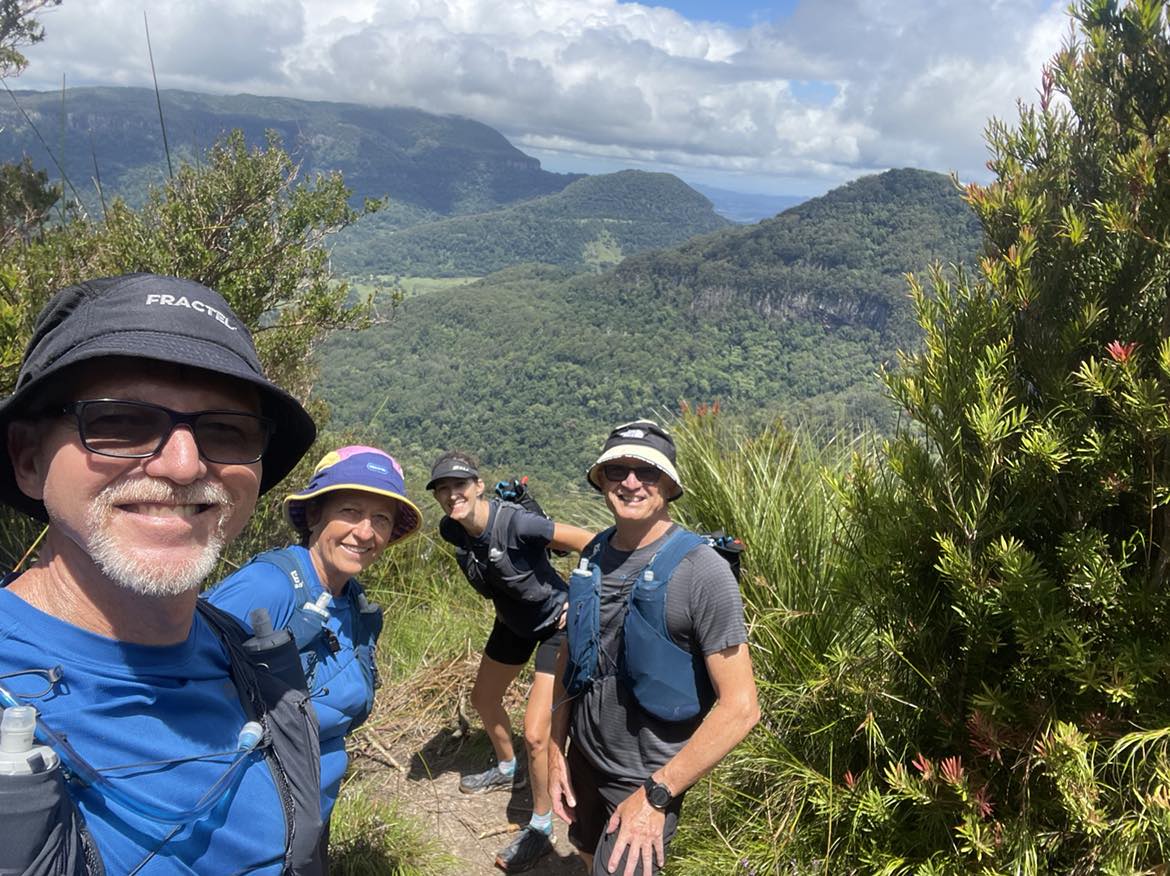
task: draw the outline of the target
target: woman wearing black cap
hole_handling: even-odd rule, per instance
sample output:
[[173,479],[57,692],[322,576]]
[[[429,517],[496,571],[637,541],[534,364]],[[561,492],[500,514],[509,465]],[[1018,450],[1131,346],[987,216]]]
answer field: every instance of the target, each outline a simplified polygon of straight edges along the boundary
[[469,583],[495,606],[496,620],[486,644],[471,697],[499,762],[481,773],[462,777],[460,788],[465,794],[522,787],[526,777],[517,770],[509,719],[502,702],[505,691],[536,651],[535,674],[526,709],[524,725],[534,809],[530,824],[498,855],[496,864],[507,872],[522,872],[551,850],[552,814],[548,791],[546,754],[549,737],[556,656],[564,637],[564,613],[567,602],[567,584],[550,564],[548,548],[580,552],[593,538],[592,532],[560,523],[498,499],[484,499],[485,486],[473,457],[453,450],[442,455],[434,463],[427,486],[444,512],[439,534],[456,548],[456,559]]

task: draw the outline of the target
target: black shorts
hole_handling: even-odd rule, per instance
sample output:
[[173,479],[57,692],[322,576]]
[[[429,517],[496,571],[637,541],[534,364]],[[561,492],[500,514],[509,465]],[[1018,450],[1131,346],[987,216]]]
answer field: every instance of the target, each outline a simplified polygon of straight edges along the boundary
[[565,629],[553,629],[541,637],[529,638],[521,636],[512,631],[497,618],[484,648],[484,655],[505,665],[524,665],[536,650],[535,672],[555,674],[557,653],[565,639]]
[[[611,876],[605,867],[614,849],[618,831],[605,833],[606,824],[619,804],[640,787],[642,783],[613,779],[596,769],[580,751],[578,747],[570,744],[567,759],[571,783],[576,800],[575,818],[568,831],[569,840],[577,849],[594,855],[592,876]],[[673,799],[667,809],[663,832],[664,852],[676,831],[684,794]],[[615,873],[623,873],[627,856],[622,855]],[[662,863],[655,860],[652,868],[653,874],[659,873]],[[643,873],[640,861],[634,872],[636,876],[652,876]]]

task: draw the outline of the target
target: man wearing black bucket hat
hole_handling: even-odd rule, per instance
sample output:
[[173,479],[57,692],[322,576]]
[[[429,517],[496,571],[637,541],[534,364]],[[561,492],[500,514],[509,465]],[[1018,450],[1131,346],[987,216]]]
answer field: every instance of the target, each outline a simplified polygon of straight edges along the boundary
[[221,548],[244,528],[259,495],[280,481],[313,443],[316,427],[299,402],[264,377],[249,332],[218,293],[191,281],[145,274],[91,280],[62,290],[41,311],[13,393],[0,407],[0,500],[48,525],[35,562],[0,588],[0,704],[15,714],[30,705],[39,712],[38,742],[48,743],[0,779],[0,872],[105,873],[319,873],[320,816],[315,727],[294,647],[290,671],[276,677],[278,636],[248,638],[240,626],[197,598],[200,583],[216,564]]
[[684,792],[739,743],[757,721],[759,713],[740,595],[730,567],[701,537],[674,524],[668,504],[684,494],[670,434],[652,421],[640,420],[614,428],[586,478],[603,495],[616,523],[592,542],[570,580],[567,647],[563,652],[565,691],[558,691],[549,754],[549,786],[556,813],[570,823],[569,837],[593,873],[657,874],[677,825]]

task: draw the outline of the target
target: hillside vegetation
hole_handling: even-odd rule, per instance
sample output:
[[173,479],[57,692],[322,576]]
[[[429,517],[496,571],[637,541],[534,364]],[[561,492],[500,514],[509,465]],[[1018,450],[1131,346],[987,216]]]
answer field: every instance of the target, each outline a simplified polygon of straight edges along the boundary
[[613,267],[625,256],[648,249],[665,247],[732,224],[715,213],[710,202],[673,175],[630,170],[576,180],[563,191],[490,212],[422,224],[395,232],[375,217],[347,230],[333,249],[338,268],[351,273],[388,273],[436,277],[482,275],[525,262],[543,262],[576,269]]
[[[396,202],[403,222],[486,209],[559,191],[577,176],[542,171],[539,161],[517,150],[494,128],[465,118],[436,115],[413,109],[242,95],[213,95],[165,89],[161,96],[172,160],[194,162],[224,133],[239,128],[251,145],[264,145],[268,129],[278,132],[286,149],[303,164],[303,174],[339,170],[357,198],[388,196]],[[93,211],[100,209],[93,181],[97,175],[108,196],[115,193],[141,204],[149,183],[162,184],[168,170],[155,93],[149,89],[98,87],[51,92],[17,91],[15,97],[33,124],[8,100],[0,109],[0,161],[18,161],[25,154],[56,177],[56,168],[32,125],[39,131],[85,204]]]
[[948,177],[920,171],[900,170],[860,180],[754,227],[729,229],[692,240],[676,248],[633,256],[602,276],[572,276],[553,266],[514,267],[478,282],[406,301],[391,322],[323,345],[318,395],[330,401],[336,425],[368,428],[409,459],[425,463],[440,447],[459,446],[482,454],[489,465],[516,466],[576,480],[606,428],[622,418],[677,407],[679,400],[720,403],[734,417],[759,420],[781,411],[824,425],[876,423],[888,427],[893,410],[882,396],[873,372],[917,339],[903,273],[926,267],[933,259],[970,261],[978,248],[978,224]]

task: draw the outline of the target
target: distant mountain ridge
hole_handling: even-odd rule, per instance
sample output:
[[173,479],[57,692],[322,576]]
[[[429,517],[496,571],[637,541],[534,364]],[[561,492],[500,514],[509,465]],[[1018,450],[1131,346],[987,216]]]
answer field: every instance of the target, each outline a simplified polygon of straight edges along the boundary
[[[164,89],[161,98],[172,159],[196,160],[222,133],[239,127],[251,143],[263,143],[266,130],[278,131],[286,148],[303,162],[306,173],[339,169],[358,198],[388,196],[425,213],[448,215],[481,211],[559,191],[580,175],[548,173],[491,127],[465,118],[433,115],[420,110],[245,95],[214,95]],[[16,91],[15,96],[73,183],[93,205],[97,202],[92,183],[96,165],[105,189],[140,199],[147,183],[164,181],[166,157],[154,91],[137,88],[94,87],[52,92]],[[35,164],[57,175],[47,151],[21,112],[7,101],[0,105],[0,161],[17,160],[27,153]]]
[[479,282],[408,300],[389,323],[323,345],[319,391],[331,405],[338,425],[375,426],[415,464],[426,464],[439,449],[458,446],[482,454],[486,465],[563,476],[579,475],[611,423],[675,408],[680,398],[699,403],[720,400],[727,415],[757,421],[784,413],[830,429],[868,424],[888,427],[895,415],[874,374],[919,340],[903,274],[924,269],[933,261],[972,263],[982,242],[978,222],[949,177],[923,171],[897,170],[856,181],[754,226],[727,228],[667,249],[634,255],[604,274],[568,276],[565,271],[533,265],[509,269]]
[[380,229],[377,216],[346,232],[333,250],[336,264],[349,273],[390,273],[419,276],[480,276],[525,262],[544,262],[576,270],[613,267],[625,256],[645,250],[670,246],[694,236],[729,226],[730,222],[715,213],[710,201],[673,175],[632,170],[575,180],[562,191],[483,214],[456,217],[380,234],[376,247],[367,238]]

